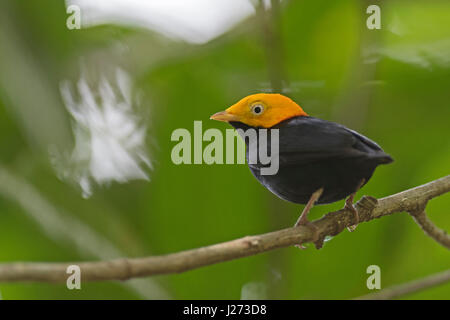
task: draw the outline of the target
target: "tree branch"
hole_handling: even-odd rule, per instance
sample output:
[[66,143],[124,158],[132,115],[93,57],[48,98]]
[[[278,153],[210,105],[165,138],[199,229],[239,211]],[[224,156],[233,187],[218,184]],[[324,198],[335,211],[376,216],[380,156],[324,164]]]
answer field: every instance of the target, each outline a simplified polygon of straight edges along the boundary
[[439,228],[432,223],[426,215],[425,210],[419,210],[415,212],[409,212],[415,221],[422,229],[426,234],[432,238],[437,242],[446,248],[450,249],[450,237],[446,231]]
[[[69,265],[78,265],[81,269],[82,281],[123,280],[132,278],[164,274],[179,273],[204,266],[257,254],[280,248],[302,243],[312,242],[320,249],[326,236],[335,236],[341,232],[347,227],[355,224],[353,213],[346,209],[332,212],[313,222],[314,228],[303,226],[285,229],[260,235],[246,237],[222,243],[166,255],[141,258],[126,258],[107,261],[64,263],[20,263],[0,264],[0,282],[38,281],[45,282],[65,282],[67,278],[66,270]],[[395,213],[404,211],[412,213],[423,211],[429,200],[450,191],[450,175],[431,182],[378,200],[372,197],[364,196],[356,205],[359,214],[360,222],[365,222]],[[439,232],[439,243],[448,243],[449,236]],[[430,221],[428,219],[425,230],[435,230]],[[435,235],[434,231],[426,231],[429,235]],[[416,220],[422,218],[416,214]]]
[[392,299],[409,294],[424,290],[450,281],[450,269],[436,274],[434,274],[418,280],[416,280],[379,291],[380,292],[369,294],[355,299],[357,300],[383,300]]

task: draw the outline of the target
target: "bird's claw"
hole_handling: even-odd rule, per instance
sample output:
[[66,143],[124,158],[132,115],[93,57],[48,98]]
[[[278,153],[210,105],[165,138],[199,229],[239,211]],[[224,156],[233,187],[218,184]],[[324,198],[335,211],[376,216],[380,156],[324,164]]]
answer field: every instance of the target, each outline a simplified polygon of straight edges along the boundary
[[[314,235],[313,236],[313,242],[317,240],[319,236],[318,232],[319,230],[317,226],[311,222],[307,220],[306,221],[299,224],[298,222],[294,227],[304,226],[314,230],[313,231]],[[306,249],[306,247],[301,243],[294,245],[294,246],[302,250]]]
[[347,228],[349,232],[354,232],[359,222],[359,216],[358,212],[353,204],[354,203],[350,203],[346,202],[344,208],[351,211],[354,215],[356,223],[355,224],[348,227]]

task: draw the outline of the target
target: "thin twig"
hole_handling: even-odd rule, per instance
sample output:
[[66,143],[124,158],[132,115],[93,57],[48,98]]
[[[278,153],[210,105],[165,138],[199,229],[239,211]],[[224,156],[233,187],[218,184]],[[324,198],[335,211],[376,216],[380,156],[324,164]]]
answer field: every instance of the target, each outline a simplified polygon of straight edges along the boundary
[[[313,228],[302,226],[290,228],[255,236],[249,236],[239,239],[209,246],[166,255],[141,258],[127,258],[108,261],[63,263],[13,263],[0,265],[0,282],[36,281],[49,282],[57,282],[66,281],[67,276],[66,270],[69,265],[76,264],[81,268],[82,281],[119,280],[155,275],[178,273],[208,265],[258,254],[279,248],[310,242],[314,242],[317,248],[321,247],[326,236],[335,236],[341,232],[347,227],[355,224],[355,215],[349,210],[343,209],[338,211],[332,212],[313,222]],[[413,212],[423,208],[429,200],[450,191],[450,175],[431,182],[378,200],[372,197],[364,196],[356,205],[361,223],[399,212]]]
[[283,42],[281,39],[280,6],[279,0],[271,0],[271,7],[270,12],[266,11],[264,0],[259,0],[259,1],[255,8],[257,16],[260,21],[264,47],[267,59],[267,65],[271,88],[271,91],[275,93],[281,93],[283,90],[283,82],[286,82],[286,74],[284,70],[283,60]]
[[421,279],[412,281],[407,283],[391,287],[391,288],[384,289],[376,293],[369,294],[355,299],[360,300],[382,300],[393,299],[402,296],[410,294],[430,288],[439,285],[450,282],[450,269],[436,274],[434,274]]
[[416,212],[409,212],[415,221],[422,229],[425,233],[437,242],[448,249],[450,249],[450,235],[446,231],[439,228],[432,223],[427,216],[424,210],[420,210]]

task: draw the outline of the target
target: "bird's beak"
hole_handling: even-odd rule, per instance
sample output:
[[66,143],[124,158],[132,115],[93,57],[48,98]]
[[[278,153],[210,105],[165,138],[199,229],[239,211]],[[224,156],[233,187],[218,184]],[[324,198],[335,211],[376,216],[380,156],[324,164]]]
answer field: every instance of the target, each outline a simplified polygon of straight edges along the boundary
[[240,118],[237,116],[227,112],[228,111],[223,111],[216,113],[211,116],[210,119],[220,121],[226,122],[233,121],[240,121]]

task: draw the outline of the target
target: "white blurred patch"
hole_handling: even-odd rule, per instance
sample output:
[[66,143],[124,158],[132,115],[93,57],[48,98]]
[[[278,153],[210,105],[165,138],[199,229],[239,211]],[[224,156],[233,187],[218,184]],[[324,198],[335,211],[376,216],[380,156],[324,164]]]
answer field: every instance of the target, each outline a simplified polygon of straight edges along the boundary
[[394,14],[392,21],[388,26],[388,30],[393,33],[399,36],[404,36],[406,33],[407,35],[407,30],[399,18],[397,14]]
[[92,195],[92,180],[99,185],[104,185],[114,181],[121,183],[138,179],[148,180],[149,176],[143,169],[152,167],[145,148],[146,132],[146,126],[133,108],[131,94],[131,84],[128,76],[123,70],[117,69],[116,74],[116,90],[103,76],[99,82],[98,88],[93,89],[88,85],[85,75],[81,77],[77,85],[79,96],[79,102],[75,100],[70,88],[70,83],[66,81],[61,84],[61,93],[67,109],[73,118],[73,131],[75,139],[75,148],[67,157],[60,157],[53,155],[53,163],[62,178],[75,180],[82,189],[84,198]]
[[129,25],[147,28],[170,37],[181,39],[194,43],[204,43],[219,36],[247,17],[255,13],[253,0],[161,0],[157,1],[153,0],[66,0],[66,6],[75,5],[79,6],[81,10],[81,18],[82,28],[107,23],[114,23],[124,25]]
[[250,282],[243,285],[241,291],[241,300],[262,300],[267,299],[267,286],[265,283],[261,282]]

